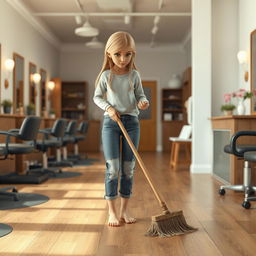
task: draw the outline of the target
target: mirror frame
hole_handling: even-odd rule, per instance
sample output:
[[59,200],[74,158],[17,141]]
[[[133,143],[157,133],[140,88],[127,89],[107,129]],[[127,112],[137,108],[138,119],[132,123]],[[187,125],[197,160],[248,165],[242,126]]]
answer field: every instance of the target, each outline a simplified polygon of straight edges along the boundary
[[[1,43],[0,45],[0,102],[2,102],[2,98],[1,87],[1,83],[2,75],[1,77],[2,71],[2,63],[1,48]],[[2,107],[0,107],[0,113],[2,113]]]
[[[255,73],[256,65],[256,43],[254,46],[253,43],[253,37],[256,37],[256,29],[252,31],[250,35],[250,89],[251,91],[256,90],[256,71]],[[253,97],[250,102],[251,104],[251,113],[252,115],[256,115],[256,110],[254,106],[256,106],[256,99]],[[255,56],[252,55],[254,54]],[[254,60],[253,58],[254,56]],[[256,39],[255,40],[256,42]]]
[[[16,92],[16,83],[15,85],[16,79],[16,67],[17,69],[16,61],[15,64],[13,72],[13,113],[15,114],[17,113],[16,98],[17,97]],[[15,62],[17,56],[23,60],[23,68],[22,72],[23,80],[23,84],[22,101],[22,105],[24,105],[24,80],[25,76],[24,78],[25,61],[24,57],[19,54],[14,52],[13,55],[13,59]]]
[[[42,116],[43,116],[43,111],[47,109],[47,71],[45,69],[41,68],[40,71],[41,78],[40,85],[40,96],[39,100],[40,104],[39,115]],[[45,93],[44,97],[45,105],[45,109],[43,109],[43,89]],[[45,73],[45,80],[43,80],[43,73]],[[44,81],[44,85],[43,83]]]
[[[37,67],[34,63],[30,62],[29,63],[29,104],[32,103],[35,105],[35,114],[36,112],[36,106],[37,92],[36,83],[33,82],[31,76],[31,75],[37,72]],[[32,89],[34,86],[34,102],[32,102]],[[32,68],[36,69],[35,70],[35,71],[36,72],[32,73]]]

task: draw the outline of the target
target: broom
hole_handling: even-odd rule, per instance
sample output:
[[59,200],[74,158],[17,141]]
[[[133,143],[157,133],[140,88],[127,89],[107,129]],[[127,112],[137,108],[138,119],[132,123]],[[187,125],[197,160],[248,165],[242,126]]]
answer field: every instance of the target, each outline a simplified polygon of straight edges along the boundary
[[171,236],[180,235],[193,232],[197,230],[197,228],[192,227],[187,224],[184,216],[182,211],[170,212],[166,204],[162,199],[160,195],[155,188],[152,182],[152,180],[143,162],[134,145],[129,136],[120,119],[119,118],[117,122],[133,152],[151,188],[163,211],[162,214],[156,216],[152,216],[152,222],[150,227],[145,235],[148,236],[156,236],[167,237]]

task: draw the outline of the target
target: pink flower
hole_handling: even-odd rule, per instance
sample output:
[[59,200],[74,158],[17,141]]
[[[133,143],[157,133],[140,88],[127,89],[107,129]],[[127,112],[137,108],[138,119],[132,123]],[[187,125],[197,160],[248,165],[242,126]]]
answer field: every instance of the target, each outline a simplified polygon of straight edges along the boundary
[[224,99],[225,103],[229,103],[231,100],[231,94],[230,93],[226,93],[225,95],[224,93]]

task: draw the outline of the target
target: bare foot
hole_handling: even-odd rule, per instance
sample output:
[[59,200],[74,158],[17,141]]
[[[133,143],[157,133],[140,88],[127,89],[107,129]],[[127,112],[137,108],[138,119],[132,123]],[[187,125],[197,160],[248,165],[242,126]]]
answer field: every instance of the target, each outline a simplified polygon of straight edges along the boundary
[[118,219],[115,214],[109,214],[109,216],[108,225],[112,227],[119,227],[120,225],[120,223]]
[[132,224],[136,222],[136,219],[132,217],[126,213],[123,213],[120,218],[121,223],[122,222],[125,222],[127,224]]

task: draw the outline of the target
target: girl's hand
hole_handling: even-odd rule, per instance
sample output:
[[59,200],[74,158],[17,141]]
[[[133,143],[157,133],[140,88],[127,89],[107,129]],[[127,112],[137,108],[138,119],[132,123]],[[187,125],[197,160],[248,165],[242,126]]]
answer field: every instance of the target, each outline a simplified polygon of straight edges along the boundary
[[120,119],[120,115],[113,107],[109,107],[108,109],[107,107],[107,111],[108,113],[110,118],[116,122]]
[[147,101],[139,101],[138,106],[139,109],[144,110],[148,108],[149,106],[149,102]]

